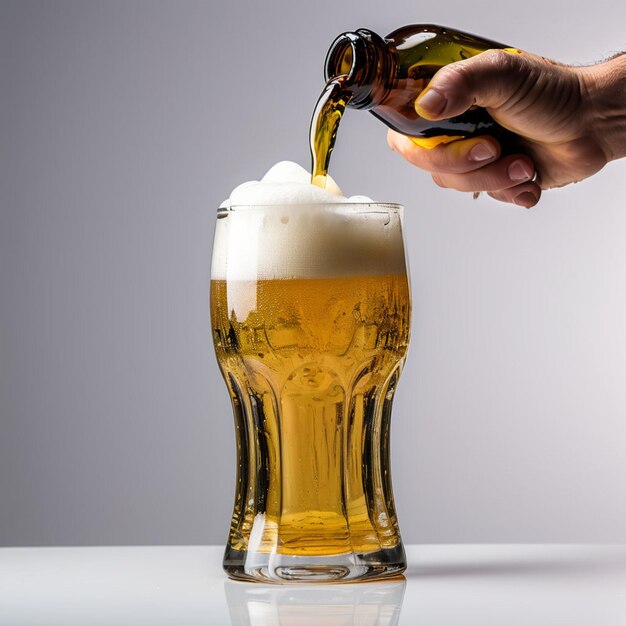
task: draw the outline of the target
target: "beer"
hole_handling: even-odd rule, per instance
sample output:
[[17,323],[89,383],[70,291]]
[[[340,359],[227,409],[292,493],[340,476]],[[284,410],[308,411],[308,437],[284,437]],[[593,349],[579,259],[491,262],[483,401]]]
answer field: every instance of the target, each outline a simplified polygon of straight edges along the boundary
[[[211,316],[214,347],[234,408],[238,461],[235,502],[224,568],[235,578],[331,580],[394,574],[404,569],[404,554],[399,533],[391,486],[389,439],[391,405],[409,342],[410,302],[402,240],[400,208],[394,206],[376,205],[351,206],[339,204],[316,207],[246,207],[225,212],[226,225],[218,224],[211,285]],[[360,569],[351,566],[361,558]]]
[[343,33],[331,45],[325,61],[325,75],[327,82],[315,108],[310,129],[310,142],[312,158],[312,183],[324,187],[331,152],[334,146],[338,126],[345,107],[367,110],[389,127],[414,139],[420,146],[429,147],[467,137],[486,134],[496,137],[507,151],[511,150],[514,143],[514,136],[496,123],[485,109],[475,107],[461,115],[446,120],[430,121],[419,117],[415,110],[414,102],[426,87],[437,70],[447,64],[465,59],[490,49],[503,49],[512,53],[520,53],[517,49],[484,38],[435,25],[411,25],[400,28],[383,38],[367,29]]
[[329,79],[316,105],[311,122],[309,138],[312,162],[311,179],[312,184],[322,188],[326,188],[326,179],[328,172],[331,154],[335,144],[338,127],[346,107],[351,99],[352,95],[346,83],[347,75],[340,75]]

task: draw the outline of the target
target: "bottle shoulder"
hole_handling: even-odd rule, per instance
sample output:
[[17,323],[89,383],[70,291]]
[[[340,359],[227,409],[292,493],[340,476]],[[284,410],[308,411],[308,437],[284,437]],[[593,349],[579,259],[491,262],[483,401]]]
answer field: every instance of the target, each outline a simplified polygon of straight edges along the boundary
[[448,27],[432,24],[413,24],[401,27],[388,34],[384,38],[388,45],[394,47],[400,52],[413,49],[446,44],[466,48],[470,56],[489,49],[511,47],[497,41]]

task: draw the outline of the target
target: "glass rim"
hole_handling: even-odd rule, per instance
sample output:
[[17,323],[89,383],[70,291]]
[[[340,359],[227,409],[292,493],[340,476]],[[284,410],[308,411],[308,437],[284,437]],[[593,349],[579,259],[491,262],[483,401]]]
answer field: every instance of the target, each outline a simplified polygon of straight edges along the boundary
[[292,204],[288,203],[277,203],[269,204],[265,203],[253,204],[237,204],[220,207],[216,211],[226,212],[239,209],[253,209],[257,208],[261,209],[293,207],[347,207],[351,208],[364,207],[378,207],[394,211],[404,209],[404,205],[399,203],[387,202],[326,202],[296,203]]

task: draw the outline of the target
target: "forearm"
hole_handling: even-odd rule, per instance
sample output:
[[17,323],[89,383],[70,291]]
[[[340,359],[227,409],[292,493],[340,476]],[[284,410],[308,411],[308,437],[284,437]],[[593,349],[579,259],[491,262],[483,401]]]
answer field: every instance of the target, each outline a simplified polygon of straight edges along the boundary
[[587,123],[589,131],[605,154],[607,161],[618,159],[626,156],[626,52],[598,65],[583,68],[579,68],[582,81],[583,89],[588,100],[588,112]]

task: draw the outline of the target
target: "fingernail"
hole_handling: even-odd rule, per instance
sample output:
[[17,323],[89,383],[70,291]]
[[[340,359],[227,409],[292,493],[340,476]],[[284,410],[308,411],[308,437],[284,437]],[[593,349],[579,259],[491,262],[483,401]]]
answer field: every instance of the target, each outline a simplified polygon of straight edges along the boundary
[[416,100],[416,105],[430,115],[437,115],[443,111],[447,102],[446,98],[440,93],[434,89],[428,89]]
[[527,162],[520,160],[516,160],[511,163],[508,169],[508,175],[511,180],[517,182],[528,180],[533,177],[533,169],[529,166]]
[[535,196],[530,192],[523,192],[514,198],[514,203],[519,206],[526,208],[530,208],[536,204],[537,200]]
[[486,143],[479,143],[473,146],[468,155],[470,160],[477,162],[488,160],[493,158],[497,155],[494,149],[490,144]]

